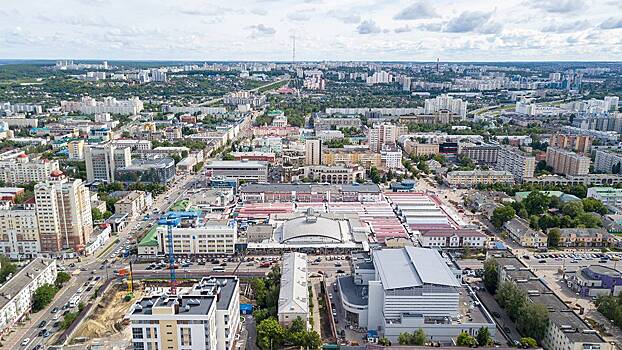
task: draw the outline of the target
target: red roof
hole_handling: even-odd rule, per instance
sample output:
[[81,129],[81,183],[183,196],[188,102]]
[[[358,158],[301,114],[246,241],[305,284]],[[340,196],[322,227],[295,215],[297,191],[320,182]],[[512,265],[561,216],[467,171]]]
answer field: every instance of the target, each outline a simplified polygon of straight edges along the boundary
[[25,153],[22,153],[16,157],[20,158],[24,158],[28,157]]

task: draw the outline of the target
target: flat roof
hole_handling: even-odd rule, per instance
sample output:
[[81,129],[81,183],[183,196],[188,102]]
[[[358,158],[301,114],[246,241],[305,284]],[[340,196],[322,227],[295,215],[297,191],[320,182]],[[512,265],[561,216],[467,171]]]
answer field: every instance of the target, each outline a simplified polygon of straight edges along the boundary
[[283,255],[283,265],[278,305],[278,313],[309,313],[307,281],[307,254],[292,252]]
[[45,269],[52,264],[55,260],[40,258],[36,258],[31,262],[20,270],[11,278],[0,287],[0,308],[4,307],[7,303],[30,284],[36,277],[40,275],[41,271]]

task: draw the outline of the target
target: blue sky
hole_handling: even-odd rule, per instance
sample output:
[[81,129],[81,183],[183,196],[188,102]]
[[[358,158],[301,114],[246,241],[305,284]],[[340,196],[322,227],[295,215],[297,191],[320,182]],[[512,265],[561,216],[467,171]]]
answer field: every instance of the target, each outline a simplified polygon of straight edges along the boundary
[[622,0],[470,0],[403,1],[387,0],[228,0],[2,0],[0,6],[0,58],[144,59],[223,60],[291,60],[292,37],[295,32],[297,60],[385,60],[430,61],[438,57],[443,61],[602,60],[622,60]]

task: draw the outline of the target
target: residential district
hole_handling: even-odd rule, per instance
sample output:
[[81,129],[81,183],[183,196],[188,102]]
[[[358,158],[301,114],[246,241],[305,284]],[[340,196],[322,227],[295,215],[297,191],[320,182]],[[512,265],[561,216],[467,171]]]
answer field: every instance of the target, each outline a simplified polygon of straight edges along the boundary
[[10,349],[269,350],[287,347],[328,350],[418,346],[423,347],[543,348],[549,350],[612,350],[622,345],[622,270],[617,266],[622,256],[622,117],[618,102],[622,91],[622,64],[568,63],[491,64],[341,62],[247,63],[62,62],[0,65],[0,346]]

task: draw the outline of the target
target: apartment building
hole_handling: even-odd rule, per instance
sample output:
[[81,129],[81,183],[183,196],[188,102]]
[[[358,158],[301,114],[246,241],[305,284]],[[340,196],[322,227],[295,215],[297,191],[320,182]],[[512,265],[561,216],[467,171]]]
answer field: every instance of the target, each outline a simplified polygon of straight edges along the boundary
[[587,153],[590,151],[592,143],[592,137],[584,135],[560,134],[552,134],[549,139],[549,146],[554,147],[571,150],[575,151],[579,153]]
[[132,165],[131,151],[130,147],[118,147],[108,142],[107,144],[89,145],[85,147],[85,155],[84,155],[87,173],[87,182],[102,181],[109,183],[115,182],[115,170]]
[[84,148],[85,144],[84,140],[74,140],[67,143],[68,157],[69,160],[76,161],[84,160]]
[[332,117],[316,115],[313,125],[316,132],[318,131],[345,128],[355,128],[360,129],[362,124],[361,119],[356,116],[350,117]]
[[490,170],[486,171],[482,170],[474,170],[472,171],[456,171],[448,172],[446,177],[447,185],[459,187],[472,187],[480,184],[485,185],[490,185],[498,183],[509,184],[514,184],[514,175],[507,171],[498,171]]
[[89,240],[93,229],[89,191],[80,179],[69,180],[62,178],[57,180],[39,183],[34,187],[36,214],[38,222],[41,252],[55,256],[68,248],[78,253],[83,252],[86,244]]
[[283,254],[283,264],[278,304],[278,319],[280,324],[288,328],[294,320],[301,318],[307,325],[309,316],[309,298],[307,268],[307,254],[303,253],[292,252]]
[[547,247],[547,235],[546,235],[540,231],[536,231],[530,228],[529,223],[522,218],[516,217],[504,223],[503,227],[509,234],[512,239],[523,247],[531,248],[544,249]]
[[39,233],[38,222],[35,209],[30,209],[14,207],[6,210],[0,210],[0,251],[6,256],[12,259],[27,259],[36,257],[41,250],[39,240]]
[[118,139],[111,141],[111,144],[118,148],[125,148],[129,147],[133,151],[146,151],[152,149],[152,142],[148,140],[123,139]]
[[130,115],[135,115],[139,113],[143,110],[143,102],[138,97],[134,97],[127,100],[118,100],[112,97],[105,97],[102,101],[98,101],[91,97],[87,96],[78,101],[61,101],[61,109],[66,112],[79,112],[87,114],[99,114],[104,113]]
[[407,133],[407,127],[398,125],[390,124],[374,124],[374,126],[368,130],[368,141],[369,149],[375,152],[379,152],[386,145],[396,145],[398,137],[403,134]]
[[622,173],[622,152],[615,150],[600,150],[600,149],[595,152],[594,170],[598,172],[602,172],[609,173],[618,174]]
[[546,160],[547,165],[551,166],[555,173],[566,175],[588,175],[591,161],[589,157],[583,156],[571,151],[555,147],[547,147]]
[[404,151],[411,156],[416,156],[435,155],[440,153],[439,148],[439,143],[420,143],[416,141],[412,140],[407,140],[403,143]]
[[322,165],[333,166],[338,164],[351,165],[355,165],[357,164],[362,166],[366,169],[370,169],[372,167],[381,168],[382,164],[382,159],[380,153],[374,152],[368,149],[359,147],[357,148],[326,148],[322,149]]
[[45,284],[50,283],[54,283],[57,275],[57,267],[55,259],[36,258],[28,264],[22,268],[12,277],[0,287],[0,319],[0,336],[13,331],[16,324],[31,312],[32,300],[36,289]]
[[587,197],[594,198],[601,201],[603,204],[612,206],[617,207],[622,207],[622,189],[610,187],[590,187],[587,191]]
[[488,236],[478,230],[456,229],[434,229],[422,232],[418,237],[418,239],[422,247],[433,248],[462,248],[466,247],[477,248],[487,248]]
[[321,163],[322,150],[321,147],[321,140],[317,139],[310,139],[305,141],[305,165],[320,165]]
[[498,145],[486,144],[464,143],[459,143],[459,148],[458,153],[463,154],[467,156],[474,161],[481,164],[493,164],[497,163],[498,153],[500,148]]
[[204,166],[205,172],[208,177],[222,177],[230,179],[243,180],[249,182],[266,182],[268,173],[268,165],[266,162],[252,161],[211,161]]
[[426,99],[424,105],[424,112],[427,114],[433,113],[444,110],[447,110],[459,115],[463,118],[466,118],[467,112],[467,108],[468,102],[448,95],[443,94],[431,99]]
[[147,207],[149,202],[147,199],[147,193],[143,191],[131,191],[115,203],[115,214],[127,215],[127,220],[132,220],[138,217]]
[[0,161],[0,180],[9,185],[20,184],[27,184],[33,182],[41,182],[49,180],[52,172],[59,170],[59,164],[57,160],[37,159],[30,159],[25,153],[21,153],[14,158],[10,158]]
[[[234,222],[223,220],[209,220],[200,227],[176,227],[172,229],[173,237],[173,247],[175,255],[182,256],[232,255],[235,251],[235,245],[237,242],[237,227]],[[160,225],[157,229],[157,255],[164,255],[168,254],[167,228]]]
[[516,181],[521,182],[527,178],[532,178],[534,175],[536,162],[535,161],[535,157],[520,150],[519,148],[507,147],[501,147],[498,152],[496,168],[497,170],[506,171],[512,173],[516,180]]

